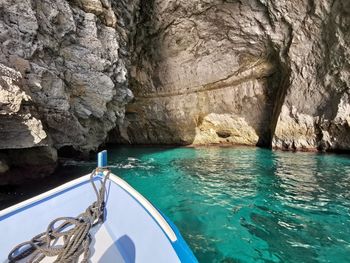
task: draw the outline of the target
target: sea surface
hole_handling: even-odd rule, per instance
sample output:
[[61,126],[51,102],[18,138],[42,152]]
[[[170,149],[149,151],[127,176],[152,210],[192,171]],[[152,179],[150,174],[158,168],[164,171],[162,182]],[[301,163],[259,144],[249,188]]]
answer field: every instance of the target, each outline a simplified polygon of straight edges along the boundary
[[[174,222],[200,262],[321,262],[350,262],[350,155],[281,152],[255,148],[242,147],[232,148],[213,147],[205,148],[186,148],[120,147],[109,150],[109,164],[114,172],[125,180],[145,196]],[[66,181],[81,174],[87,173],[96,166],[94,162],[72,162],[66,162],[49,185],[54,185],[61,181]],[[28,196],[28,191],[23,188],[1,190],[0,197],[10,203]],[[42,191],[49,186],[43,187],[37,185],[31,193]]]

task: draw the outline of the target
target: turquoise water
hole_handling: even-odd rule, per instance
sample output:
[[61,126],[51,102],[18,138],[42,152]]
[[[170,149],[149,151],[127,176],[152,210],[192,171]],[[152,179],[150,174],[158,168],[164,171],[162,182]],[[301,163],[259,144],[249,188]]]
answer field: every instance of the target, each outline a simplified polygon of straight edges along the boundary
[[307,153],[290,153],[251,148],[215,148],[121,148],[109,151],[109,159],[115,173],[122,177],[166,214],[178,227],[200,262],[350,262],[350,157],[346,155],[326,155]]

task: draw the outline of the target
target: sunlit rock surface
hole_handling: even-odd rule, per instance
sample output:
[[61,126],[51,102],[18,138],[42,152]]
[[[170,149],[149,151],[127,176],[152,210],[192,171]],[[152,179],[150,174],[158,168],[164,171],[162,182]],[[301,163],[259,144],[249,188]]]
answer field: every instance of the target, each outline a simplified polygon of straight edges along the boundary
[[295,15],[289,18],[293,31],[293,37],[288,55],[290,63],[290,73],[289,86],[278,121],[273,143],[278,147],[299,149],[312,148],[318,148],[322,150],[350,150],[350,131],[348,122],[350,115],[349,107],[350,67],[350,33],[349,29],[350,23],[350,1],[314,1],[313,5],[305,7],[308,12],[301,18],[298,10],[294,11]]
[[[131,87],[136,99],[127,107],[127,119],[119,129],[123,142],[140,143],[173,143],[184,144],[241,143],[251,145],[273,146],[278,148],[308,150],[316,149],[327,150],[350,149],[349,110],[349,84],[350,2],[345,0],[299,1],[256,0],[244,1],[185,1],[156,0],[142,2],[134,44],[133,65],[131,72]],[[231,130],[224,137],[220,137],[220,130]]]
[[38,116],[38,112],[33,107],[33,103],[31,98],[21,86],[22,78],[21,73],[5,66],[0,63],[0,139],[0,149],[23,148],[28,148],[38,146],[47,145],[47,135],[43,128],[43,126]]
[[[132,98],[132,93],[128,88],[127,68],[129,64],[128,53],[128,36],[133,24],[132,20],[134,7],[132,2],[127,4],[123,1],[95,0],[58,1],[36,0],[13,0],[7,1],[1,0],[0,39],[1,46],[0,57],[0,147],[6,155],[11,156],[8,149],[32,152],[31,148],[48,147],[47,157],[54,159],[56,150],[64,146],[68,146],[83,152],[94,150],[105,141],[109,131],[115,127],[119,122],[123,122],[125,106]],[[11,166],[16,165],[13,161]]]
[[56,163],[57,151],[65,147],[85,153],[96,149],[106,141],[139,144],[179,144],[183,145],[232,144],[255,145],[293,150],[350,150],[350,97],[349,93],[350,77],[350,2],[346,0],[295,1],[273,0],[228,1],[222,0],[135,0],[131,1],[91,0],[20,0],[0,0],[1,15],[0,22],[0,150],[3,157],[1,172],[15,166],[12,152],[21,149],[22,154],[43,150],[45,163]]

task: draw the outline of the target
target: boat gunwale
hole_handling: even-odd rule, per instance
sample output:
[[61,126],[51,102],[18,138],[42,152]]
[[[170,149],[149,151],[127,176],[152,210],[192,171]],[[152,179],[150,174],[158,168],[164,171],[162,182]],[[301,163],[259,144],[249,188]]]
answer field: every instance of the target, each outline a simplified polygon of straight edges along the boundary
[[[116,175],[111,173],[109,179],[130,195],[133,199],[139,203],[142,207],[152,218],[162,230],[165,234],[168,239],[173,243],[178,240],[177,236],[172,228],[168,222],[154,206],[142,195],[125,181]],[[77,179],[73,180],[55,188],[14,205],[4,209],[0,211],[0,221],[5,219],[15,214],[31,207],[32,205],[41,203],[56,196],[89,182],[90,178],[90,173]],[[97,175],[92,179],[95,181],[102,179],[103,175]]]
[[[35,196],[23,201],[2,210],[0,210],[0,221],[17,213],[29,208],[31,206],[35,204],[40,204],[41,202],[45,202],[46,200],[54,197],[72,189],[80,186],[86,183],[88,183],[88,179],[90,178],[90,174],[81,177],[68,182],[61,185],[43,193]],[[94,177],[94,181],[98,180],[99,178],[98,177]]]

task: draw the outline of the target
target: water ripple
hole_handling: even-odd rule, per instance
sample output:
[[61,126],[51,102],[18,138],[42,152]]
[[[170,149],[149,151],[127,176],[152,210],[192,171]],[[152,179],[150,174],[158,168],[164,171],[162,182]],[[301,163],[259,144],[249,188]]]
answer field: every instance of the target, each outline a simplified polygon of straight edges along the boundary
[[327,155],[304,153],[293,153],[273,152],[266,149],[243,148],[179,148],[175,149],[163,148],[126,148],[112,151],[113,171],[120,175],[154,203],[158,207],[173,220],[194,251],[200,262],[348,262],[350,255],[350,157],[345,155]]

